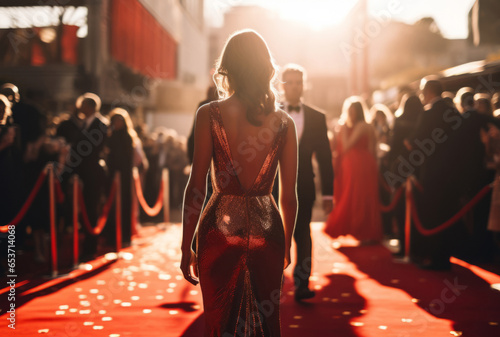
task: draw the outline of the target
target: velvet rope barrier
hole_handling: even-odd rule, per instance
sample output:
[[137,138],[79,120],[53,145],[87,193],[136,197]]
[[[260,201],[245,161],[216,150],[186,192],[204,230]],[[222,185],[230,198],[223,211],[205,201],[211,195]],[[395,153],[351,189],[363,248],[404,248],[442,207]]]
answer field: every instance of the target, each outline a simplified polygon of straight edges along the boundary
[[55,189],[55,196],[57,199],[57,203],[60,204],[64,202],[64,194],[59,179],[55,179],[54,181]]
[[452,217],[448,220],[442,224],[432,229],[426,229],[422,224],[418,216],[414,198],[412,194],[408,194],[409,198],[410,198],[409,203],[410,203],[412,219],[418,231],[423,235],[428,236],[436,234],[445,230],[450,227],[461,218],[475,206],[492,188],[492,183],[482,188],[478,194],[473,198],[458,212]]
[[155,216],[160,213],[163,206],[164,183],[163,178],[161,182],[158,195],[155,205],[152,207],[150,207],[144,197],[143,192],[138,173],[137,168],[134,168],[133,175],[137,197],[141,206],[147,215],[151,217]]
[[0,232],[4,233],[8,232],[9,226],[15,226],[23,219],[35,198],[44,182],[47,176],[48,164],[42,171],[39,176],[33,188],[25,202],[18,213],[11,222],[6,225],[0,227]]
[[380,211],[386,213],[394,209],[397,204],[399,201],[402,195],[403,189],[403,185],[401,185],[396,191],[392,200],[390,204],[386,206],[387,205],[380,204]]
[[115,179],[111,188],[110,194],[103,208],[102,214],[99,217],[97,221],[97,225],[94,229],[90,223],[87,212],[83,197],[82,189],[80,183],[78,183],[78,205],[83,218],[83,222],[88,232],[94,235],[99,235],[102,231],[107,221],[112,204],[116,196],[117,192],[117,180]]

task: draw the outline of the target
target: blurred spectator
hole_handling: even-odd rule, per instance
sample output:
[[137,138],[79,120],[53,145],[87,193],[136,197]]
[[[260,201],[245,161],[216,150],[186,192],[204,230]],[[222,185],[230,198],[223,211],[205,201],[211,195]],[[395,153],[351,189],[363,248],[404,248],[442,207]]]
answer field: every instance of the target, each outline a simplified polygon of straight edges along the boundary
[[[111,186],[116,172],[120,172],[121,178],[122,236],[122,246],[126,247],[130,246],[131,240],[131,203],[132,197],[131,193],[132,181],[132,169],[134,165],[134,148],[141,143],[133,127],[133,124],[127,111],[121,108],[116,108],[111,111],[109,116],[110,120],[109,136],[106,141],[107,163],[109,178],[109,186]],[[110,217],[111,221],[108,222],[106,233],[107,241],[108,245],[112,246],[114,244],[116,231],[113,227],[115,228],[116,220],[114,217]]]
[[481,140],[485,145],[488,156],[488,167],[495,170],[495,175],[492,193],[490,210],[487,227],[487,230],[491,231],[496,239],[497,245],[500,243],[500,129],[494,126],[491,126],[488,131],[481,130]]
[[182,207],[182,203],[184,191],[187,182],[185,168],[190,163],[187,155],[186,142],[181,140],[175,134],[171,133],[167,138],[166,142],[167,148],[167,157],[166,166],[169,170],[170,180],[170,205],[178,210]]
[[[414,95],[404,95],[399,108],[395,113],[396,119],[394,124],[393,135],[390,145],[390,150],[387,156],[391,174],[387,173],[385,180],[394,188],[399,187],[410,173],[418,177],[418,167],[415,167],[413,172],[408,170],[409,157],[410,152],[405,145],[405,138],[410,134],[414,133],[417,121],[424,112],[424,108],[419,98]],[[399,241],[399,250],[394,254],[397,256],[404,256],[405,250],[405,203],[402,199],[396,207],[393,213],[397,224],[397,231],[396,236]],[[395,176],[400,179],[390,179]]]
[[[456,145],[460,152],[459,162],[457,162],[461,176],[461,195],[464,199],[464,203],[470,200],[486,185],[492,182],[496,171],[487,168],[485,164],[486,154],[486,150],[480,136],[489,129],[492,122],[494,124],[500,122],[493,119],[491,105],[488,94],[476,94],[472,97],[473,91],[460,89],[457,95],[464,110],[463,117],[463,122],[457,130],[460,135],[459,143]],[[488,193],[475,205],[472,211],[472,216],[469,220],[469,233],[467,241],[462,252],[470,258],[479,259],[486,259],[492,256],[494,248],[491,233],[487,231],[488,220],[488,216],[490,212],[491,198],[491,193]],[[475,106],[470,107],[473,101]]]
[[452,92],[448,91],[446,91],[442,93],[442,97],[446,104],[451,107],[455,107],[455,105],[454,100],[455,96]]
[[[374,104],[369,113],[370,119],[376,135],[376,151],[379,173],[383,176],[389,168],[389,163],[386,157],[389,150],[389,142],[392,135],[393,114],[388,107],[382,104]],[[392,229],[392,218],[391,214],[386,213],[382,213],[382,218],[383,232],[385,236],[391,235]],[[382,188],[385,186],[379,185],[380,199],[384,204],[388,204],[390,202],[391,194],[389,190]]]
[[469,87],[463,87],[457,91],[456,95],[454,100],[456,108],[461,114],[469,110],[473,110],[474,108],[474,95],[475,93],[473,89]]
[[380,144],[388,145],[391,135],[391,129],[393,122],[393,114],[386,105],[380,104],[375,104],[370,110],[370,117],[371,123],[374,128],[377,139],[377,157],[380,158],[388,151],[387,146],[380,146]]
[[75,105],[74,109],[69,116],[65,116],[59,124],[56,131],[56,136],[64,139],[67,144],[73,145],[77,140],[78,136],[83,124],[83,120],[81,115],[79,111]]
[[[86,205],[89,220],[92,226],[96,225],[98,217],[100,203],[106,179],[105,171],[100,162],[105,139],[107,134],[108,122],[99,112],[101,105],[100,99],[97,95],[90,93],[86,93],[78,98],[76,106],[83,115],[82,127],[71,149],[70,158],[75,161],[73,165],[83,184],[83,198]],[[86,261],[94,258],[97,251],[97,237],[90,233],[86,233],[83,244],[82,251],[82,260]]]
[[475,94],[474,98],[475,104],[475,108],[477,111],[479,113],[486,116],[493,116],[493,110],[492,105],[489,94],[479,93]]
[[492,97],[492,105],[494,110],[493,113],[494,117],[499,117],[500,115],[500,93],[496,92]]
[[11,118],[11,102],[4,95],[0,94],[0,190],[0,204],[2,207],[2,212],[0,212],[0,223],[5,224],[11,221],[16,214],[18,209],[19,193],[18,194],[20,180],[18,175],[20,166],[19,160],[20,152],[20,146],[19,141],[16,147],[16,132],[15,127],[12,123]]
[[38,157],[38,153],[43,143],[43,138],[46,127],[46,117],[33,105],[22,102],[18,87],[10,83],[5,83],[0,89],[0,93],[7,97],[11,103],[13,122],[19,126],[21,143],[24,161],[27,162],[34,161]]
[[[346,123],[341,127],[336,144],[334,164],[334,207],[328,218],[324,231],[333,238],[350,234],[363,243],[375,243],[382,239],[382,232],[378,184],[378,170],[376,160],[376,136],[372,125],[366,123],[366,110],[364,102],[361,98],[352,96],[345,100],[341,120]],[[364,209],[361,213],[355,210]]]
[[[423,187],[423,194],[417,198],[417,207],[422,222],[428,229],[437,227],[447,220],[459,210],[459,187],[461,183],[455,169],[461,150],[457,148],[457,135],[453,131],[451,120],[461,120],[459,113],[453,108],[449,107],[441,97],[443,90],[440,81],[433,77],[423,78],[421,84],[423,103],[426,109],[420,116],[410,142],[410,161],[413,165],[420,164],[419,180]],[[416,251],[413,257],[419,262],[422,268],[437,270],[445,270],[450,269],[450,255],[454,244],[453,237],[460,223],[433,236],[419,236],[415,238],[423,244],[418,246],[426,250]]]

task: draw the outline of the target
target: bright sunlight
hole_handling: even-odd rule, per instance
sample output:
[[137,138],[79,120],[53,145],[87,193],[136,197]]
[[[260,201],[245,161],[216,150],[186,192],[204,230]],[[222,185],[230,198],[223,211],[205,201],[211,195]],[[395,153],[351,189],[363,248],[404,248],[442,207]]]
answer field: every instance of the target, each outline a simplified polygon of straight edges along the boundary
[[358,1],[354,0],[289,0],[285,1],[269,1],[269,7],[274,7],[281,16],[285,19],[291,20],[305,24],[318,31],[328,26],[339,24],[343,20]]

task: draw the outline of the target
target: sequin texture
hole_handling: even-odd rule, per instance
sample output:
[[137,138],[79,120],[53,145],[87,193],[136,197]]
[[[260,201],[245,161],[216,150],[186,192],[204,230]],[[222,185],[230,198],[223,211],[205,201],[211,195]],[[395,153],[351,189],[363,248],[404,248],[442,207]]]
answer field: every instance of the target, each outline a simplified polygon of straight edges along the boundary
[[284,251],[285,242],[283,224],[275,202],[271,194],[273,184],[277,169],[279,155],[284,143],[287,126],[286,119],[282,116],[280,126],[261,169],[251,187],[247,191],[242,187],[232,164],[232,157],[217,102],[210,105],[210,121],[213,143],[213,156],[211,170],[211,178],[214,191],[201,218],[197,234],[197,249],[199,276],[202,291],[206,323],[205,336],[280,336],[279,305],[283,273]]

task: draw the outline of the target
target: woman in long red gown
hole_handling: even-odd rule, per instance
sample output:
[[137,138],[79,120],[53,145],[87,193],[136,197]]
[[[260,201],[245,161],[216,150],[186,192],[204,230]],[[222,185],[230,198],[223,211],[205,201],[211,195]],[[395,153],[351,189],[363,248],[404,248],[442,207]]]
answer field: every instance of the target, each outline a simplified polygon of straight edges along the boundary
[[334,238],[343,235],[350,234],[363,243],[379,241],[382,237],[380,206],[378,192],[378,171],[376,159],[376,137],[372,126],[366,123],[364,105],[361,99],[356,97],[349,97],[344,104],[344,111],[342,119],[346,122],[342,126],[337,136],[336,149],[336,155],[334,161],[335,178],[334,183],[334,208],[328,218],[324,232]]
[[[217,85],[226,98],[203,106],[198,110],[195,125],[193,166],[185,194],[184,207],[181,269],[188,282],[201,285],[205,318],[205,337],[254,337],[280,337],[280,297],[284,270],[290,264],[290,250],[297,209],[296,181],[297,177],[297,138],[293,119],[285,112],[277,108],[272,83],[276,72],[267,45],[260,35],[253,31],[242,31],[235,34],[227,41],[217,67]],[[206,177],[210,166],[213,192],[205,208],[201,213],[206,189]],[[271,193],[277,171],[280,175],[280,206],[279,211]],[[192,249],[192,239],[196,235],[196,253]]]

